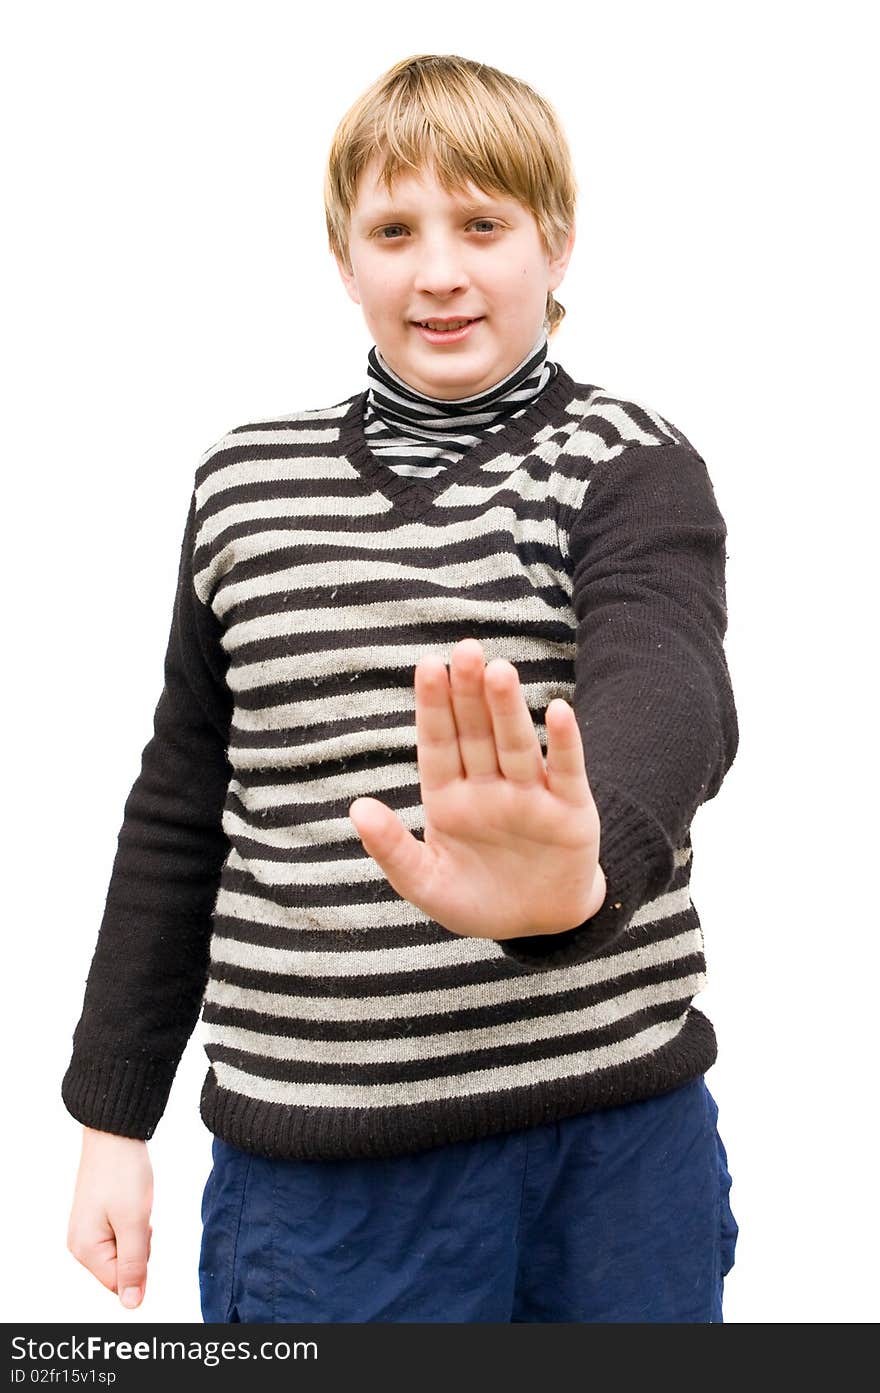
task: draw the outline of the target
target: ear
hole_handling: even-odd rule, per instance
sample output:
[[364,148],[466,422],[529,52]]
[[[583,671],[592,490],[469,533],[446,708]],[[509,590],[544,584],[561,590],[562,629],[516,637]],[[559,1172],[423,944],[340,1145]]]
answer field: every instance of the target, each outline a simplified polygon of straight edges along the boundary
[[574,247],[576,235],[576,226],[574,222],[559,254],[551,259],[548,264],[548,272],[549,278],[548,287],[551,291],[557,288],[563,279]]
[[334,257],[339,273],[347,292],[354,303],[360,304],[360,299],[357,290],[355,278],[353,270],[345,266],[338,255],[334,252]]

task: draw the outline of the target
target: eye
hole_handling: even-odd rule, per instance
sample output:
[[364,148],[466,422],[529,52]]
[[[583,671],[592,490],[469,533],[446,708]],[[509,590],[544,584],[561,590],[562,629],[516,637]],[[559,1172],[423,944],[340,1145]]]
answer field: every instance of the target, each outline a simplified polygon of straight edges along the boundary
[[[378,229],[376,234],[379,240],[400,240],[400,238],[393,236],[385,236],[389,233],[393,233],[397,230],[405,230],[403,224],[391,224]],[[479,235],[486,237],[495,231],[498,225],[493,219],[474,219],[469,226],[474,226],[481,224],[485,230]]]

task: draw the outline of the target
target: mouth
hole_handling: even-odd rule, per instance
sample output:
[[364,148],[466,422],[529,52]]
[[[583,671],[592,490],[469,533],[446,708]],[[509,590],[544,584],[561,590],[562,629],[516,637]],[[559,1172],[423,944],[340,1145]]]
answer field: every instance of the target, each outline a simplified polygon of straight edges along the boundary
[[413,325],[428,342],[439,343],[456,342],[466,337],[478,323],[482,322],[482,317],[468,319],[462,318],[446,320],[436,319],[430,319],[426,321],[414,321]]

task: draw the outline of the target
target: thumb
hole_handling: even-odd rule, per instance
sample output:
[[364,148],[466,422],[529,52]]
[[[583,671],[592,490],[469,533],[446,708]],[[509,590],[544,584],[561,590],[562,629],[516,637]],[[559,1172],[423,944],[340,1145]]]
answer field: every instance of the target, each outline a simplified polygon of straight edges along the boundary
[[147,1225],[133,1224],[117,1230],[116,1290],[124,1306],[132,1308],[140,1304],[143,1297],[146,1283],[151,1231]]
[[430,852],[403,824],[393,811],[375,798],[358,798],[349,807],[349,817],[354,824],[365,850],[379,866],[394,890],[412,903],[418,904],[417,896],[426,879],[426,859]]

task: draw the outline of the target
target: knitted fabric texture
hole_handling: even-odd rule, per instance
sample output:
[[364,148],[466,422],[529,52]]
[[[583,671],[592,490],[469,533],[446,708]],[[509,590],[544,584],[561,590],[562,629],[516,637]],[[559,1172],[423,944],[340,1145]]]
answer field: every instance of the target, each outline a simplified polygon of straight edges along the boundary
[[[199,1105],[206,1127],[236,1147],[274,1158],[396,1156],[665,1093],[710,1068],[718,1051],[712,1024],[692,1003],[707,981],[702,928],[689,892],[692,817],[717,792],[738,748],[737,718],[724,651],[726,529],[703,458],[677,428],[650,407],[575,380],[557,363],[555,376],[527,406],[436,477],[402,477],[373,455],[364,436],[365,391],[333,405],[239,425],[213,444],[197,464],[184,532],[162,692],[138,776],[127,798],[107,899],[61,1094],[71,1114],[89,1127],[149,1139],[162,1115],[181,1054],[196,1026],[209,1063]],[[607,899],[586,923],[562,933],[499,941],[453,934],[396,894],[363,848],[346,810],[360,794],[386,801],[417,836],[425,830],[416,756],[414,665],[428,651],[444,656],[465,636],[513,664],[545,750],[544,708],[557,695],[574,705],[599,816]]]

